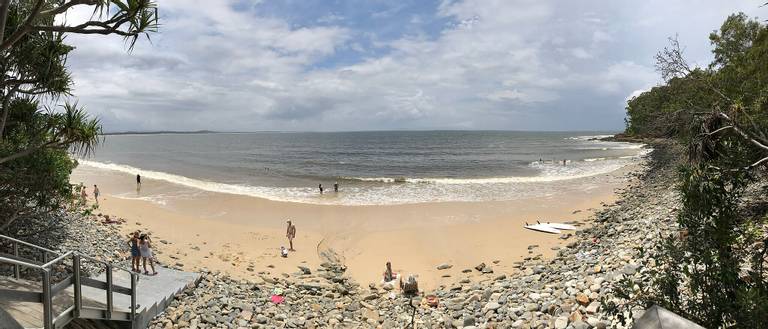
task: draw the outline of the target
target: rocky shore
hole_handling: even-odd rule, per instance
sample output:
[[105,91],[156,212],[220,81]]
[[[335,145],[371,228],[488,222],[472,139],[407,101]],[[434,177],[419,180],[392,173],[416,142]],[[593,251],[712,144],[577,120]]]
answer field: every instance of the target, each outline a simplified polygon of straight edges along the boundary
[[[124,224],[123,220],[108,217],[99,213],[95,214],[83,214],[80,209],[52,214],[38,219],[33,222],[18,223],[18,225],[10,228],[7,233],[16,238],[44,247],[62,254],[72,250],[77,250],[98,260],[118,266],[129,268],[130,264],[128,259],[129,253],[127,238],[121,235],[120,226]],[[103,264],[84,259],[82,263],[84,271],[89,275],[96,275],[105,270]],[[21,255],[31,259],[40,259],[40,253],[27,247],[19,247]],[[55,273],[65,273],[66,269],[62,268]]]
[[[167,311],[152,322],[149,328],[271,328],[275,327],[304,328],[338,327],[403,328],[407,327],[432,328],[631,328],[632,319],[642,315],[642,309],[610,311],[625,302],[617,294],[617,287],[628,282],[646,280],[644,274],[654,266],[653,250],[662,237],[676,232],[675,218],[679,200],[673,183],[676,163],[680,153],[673,144],[657,142],[643,169],[636,173],[637,183],[620,192],[620,200],[596,213],[588,227],[576,232],[573,236],[563,235],[569,242],[551,259],[542,258],[536,245],[529,246],[529,257],[513,266],[520,271],[511,275],[493,273],[492,265],[481,264],[464,272],[479,271],[484,274],[479,282],[463,278],[450,285],[412,297],[405,297],[398,291],[375,285],[361,286],[346,277],[344,265],[329,262],[316,269],[301,267],[294,273],[275,276],[267,271],[260,272],[260,279],[255,281],[235,280],[225,274],[206,271],[200,285],[187,291],[175,300]],[[425,296],[437,296],[438,304],[430,306]],[[271,300],[271,295],[280,295],[276,303]]]

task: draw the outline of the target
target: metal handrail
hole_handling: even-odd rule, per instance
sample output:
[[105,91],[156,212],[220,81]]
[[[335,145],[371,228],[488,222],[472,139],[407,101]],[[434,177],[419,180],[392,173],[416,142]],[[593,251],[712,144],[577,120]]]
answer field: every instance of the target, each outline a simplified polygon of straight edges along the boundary
[[111,268],[116,269],[124,271],[133,274],[135,274],[135,272],[119,266],[116,266],[112,264],[95,258],[81,253],[81,252],[77,251],[76,253],[81,257],[93,261],[100,263],[103,265],[107,265],[113,267]]
[[70,251],[45,264],[41,266],[43,268],[50,269],[53,264],[58,263],[58,262],[71,255],[75,252],[72,251]]
[[54,254],[55,255],[59,255],[59,252],[55,251],[42,247],[33,244],[4,235],[0,235],[0,239],[10,240],[10,241],[18,243],[43,251]]
[[[24,266],[39,270],[42,275],[42,296],[44,328],[49,329],[57,326],[57,322],[69,314],[74,313],[73,317],[79,317],[82,309],[82,301],[80,275],[80,257],[96,262],[105,266],[107,273],[106,285],[107,303],[106,318],[111,320],[113,311],[113,294],[112,271],[116,269],[128,272],[131,278],[131,300],[129,320],[135,326],[137,308],[136,297],[138,275],[134,272],[84,254],[78,251],[69,251],[63,254],[16,239],[0,235],[0,239],[10,240],[13,244],[14,254],[18,253],[17,244],[28,246],[43,251],[43,262],[47,259],[47,253],[59,256],[58,257],[41,265],[0,256],[0,263],[7,263],[14,266],[15,278],[19,277],[18,267]],[[52,308],[52,293],[53,285],[51,281],[52,266],[70,256],[73,258],[72,267],[74,274],[73,280],[74,292],[74,305],[55,317]]]
[[4,257],[0,257],[0,262],[13,264],[15,265],[31,267],[37,269],[43,269],[43,267],[39,265],[21,261],[16,260]]

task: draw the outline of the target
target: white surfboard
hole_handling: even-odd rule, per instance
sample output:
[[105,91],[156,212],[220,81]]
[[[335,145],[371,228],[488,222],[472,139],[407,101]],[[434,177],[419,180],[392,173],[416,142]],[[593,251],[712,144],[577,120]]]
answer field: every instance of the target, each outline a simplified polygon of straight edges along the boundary
[[562,230],[575,230],[579,229],[576,226],[568,224],[560,223],[554,223],[546,222],[548,223],[543,223],[540,225],[546,225],[555,229]]
[[527,229],[542,232],[554,234],[559,234],[562,232],[561,231],[557,229],[544,224],[532,224],[534,225],[529,225],[523,226]]

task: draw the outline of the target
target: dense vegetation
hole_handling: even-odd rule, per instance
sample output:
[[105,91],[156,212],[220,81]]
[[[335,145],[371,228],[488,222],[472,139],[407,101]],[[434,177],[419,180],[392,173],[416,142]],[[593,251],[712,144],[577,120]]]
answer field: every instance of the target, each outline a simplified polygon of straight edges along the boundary
[[[679,187],[683,203],[678,216],[681,232],[669,237],[661,248],[660,270],[652,273],[652,285],[636,293],[645,304],[657,303],[709,328],[763,328],[768,321],[768,273],[764,270],[768,260],[767,203],[768,190],[752,190],[768,171],[768,26],[743,14],[729,16],[719,30],[709,35],[715,60],[705,68],[692,67],[685,61],[681,47],[676,39],[657,56],[657,68],[667,82],[629,100],[627,108],[627,134],[645,137],[677,138],[689,148],[688,163],[681,169]],[[757,200],[743,197],[747,192],[759,196]]]
[[[67,34],[119,35],[125,38],[128,48],[132,48],[139,36],[155,31],[157,27],[157,14],[154,1],[145,0],[0,0],[0,68],[4,74],[0,78],[0,232],[11,230],[14,224],[21,225],[29,219],[49,218],[73,200],[73,190],[69,182],[69,175],[76,164],[70,155],[89,154],[100,141],[101,128],[98,120],[89,117],[82,107],[62,100],[70,97],[72,79],[66,67],[67,56],[75,49],[64,42]],[[94,13],[90,21],[67,24],[65,17],[67,12],[84,6]]]

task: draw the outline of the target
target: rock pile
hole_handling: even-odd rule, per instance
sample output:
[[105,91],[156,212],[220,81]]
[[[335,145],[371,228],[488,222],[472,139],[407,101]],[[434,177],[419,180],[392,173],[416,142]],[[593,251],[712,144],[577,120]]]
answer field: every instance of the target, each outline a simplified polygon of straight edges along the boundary
[[[56,251],[61,254],[70,251],[77,251],[102,261],[129,268],[130,264],[128,260],[129,250],[127,243],[127,238],[120,235],[120,227],[124,222],[124,220],[112,218],[102,214],[94,215],[84,215],[77,213],[64,211],[42,218],[36,219],[32,222],[19,223],[19,229],[12,228],[10,234],[19,239]],[[101,263],[83,260],[82,265],[86,275],[95,275],[105,270]],[[42,257],[39,251],[26,247],[20,247],[19,251],[24,257],[41,261]]]

